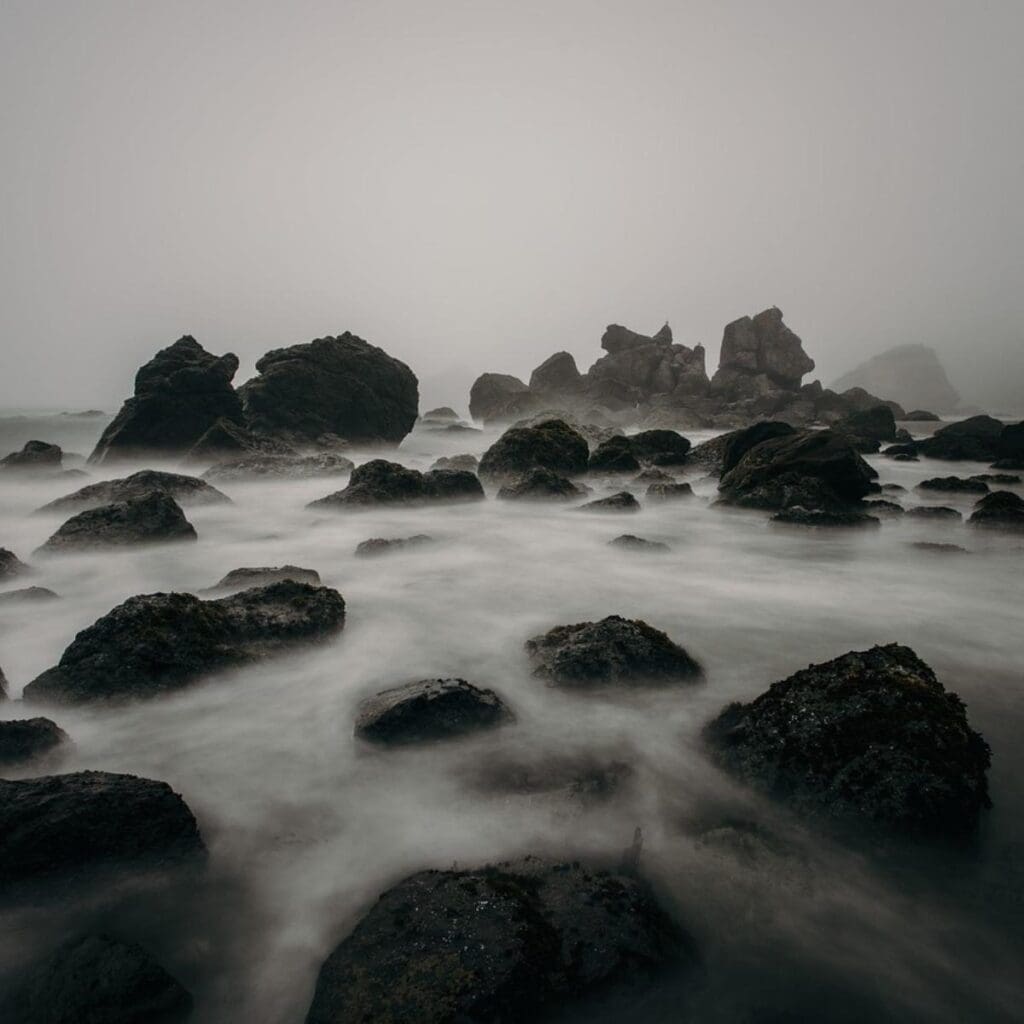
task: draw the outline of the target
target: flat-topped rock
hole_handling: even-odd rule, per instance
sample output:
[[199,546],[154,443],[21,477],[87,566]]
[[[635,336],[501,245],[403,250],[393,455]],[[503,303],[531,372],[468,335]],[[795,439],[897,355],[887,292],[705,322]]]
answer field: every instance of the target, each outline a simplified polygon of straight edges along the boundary
[[382,555],[415,549],[435,543],[433,537],[425,534],[419,534],[404,538],[372,538],[359,543],[353,553],[358,557],[376,557]]
[[928,505],[911,507],[905,511],[905,515],[909,517],[937,521],[958,521],[963,518],[961,513],[957,510],[947,506]]
[[919,490],[955,493],[970,493],[981,494],[988,493],[989,489],[988,485],[983,481],[975,479],[967,479],[951,476],[924,479],[917,485]]
[[640,511],[641,505],[629,491],[623,491],[604,498],[595,500],[576,507],[577,511],[600,514],[633,513]]
[[769,521],[775,524],[782,525],[829,529],[859,527],[880,527],[880,520],[869,513],[852,509],[809,509],[798,506],[789,506],[772,515]]
[[232,503],[230,498],[204,480],[193,476],[153,470],[143,470],[124,478],[109,480],[87,485],[72,493],[52,501],[38,509],[38,513],[75,513],[115,503],[144,497],[157,491],[168,495],[183,508]]

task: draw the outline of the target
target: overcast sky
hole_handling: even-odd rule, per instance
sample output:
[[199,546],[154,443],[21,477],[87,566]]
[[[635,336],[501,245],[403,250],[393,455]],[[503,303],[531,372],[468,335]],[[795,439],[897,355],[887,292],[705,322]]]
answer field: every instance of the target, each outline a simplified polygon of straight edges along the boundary
[[295,2],[0,0],[0,136],[3,148],[0,263],[0,406],[116,407],[142,360],[187,332],[214,352],[235,351],[242,358],[241,383],[262,351],[349,329],[407,361],[420,376],[425,402],[465,405],[470,381],[486,369],[524,374],[554,350],[569,349],[588,367],[609,321],[652,333],[668,318],[679,342],[705,344],[713,371],[725,322],[779,304],[827,383],[864,357],[904,341],[933,344],[967,399],[1008,403],[1024,383],[1024,3],[932,0],[590,2],[453,0]]

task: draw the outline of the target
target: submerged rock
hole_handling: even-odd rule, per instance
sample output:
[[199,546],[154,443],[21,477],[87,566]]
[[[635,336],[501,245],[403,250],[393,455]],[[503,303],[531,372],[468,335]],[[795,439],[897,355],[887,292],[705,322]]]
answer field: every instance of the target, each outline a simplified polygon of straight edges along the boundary
[[242,405],[230,383],[238,367],[238,358],[232,354],[217,357],[207,352],[191,336],[184,336],[141,367],[136,375],[134,396],[126,401],[117,415],[104,431],[90,458],[91,462],[102,463],[120,459],[143,458],[154,453],[169,456],[182,456],[221,418],[242,424]]
[[69,741],[68,735],[50,719],[42,717],[29,719],[0,721],[0,766],[17,765],[54,752],[58,748]]
[[652,541],[630,534],[622,534],[607,543],[612,546],[628,550],[650,553],[658,553],[670,551],[669,545],[661,542]]
[[591,513],[632,513],[640,511],[641,505],[629,491],[623,491],[607,497],[589,502],[577,507],[576,510]]
[[321,583],[320,576],[315,570],[289,565],[277,567],[242,567],[230,571],[209,589],[213,591],[238,590],[264,586],[283,581],[291,581],[319,587]]
[[532,753],[528,756],[489,756],[483,764],[467,769],[472,787],[481,792],[506,796],[556,796],[588,805],[602,802],[614,797],[633,774],[630,765],[624,761],[589,755],[578,756],[562,754],[538,757]]
[[359,543],[353,553],[358,557],[375,557],[381,555],[420,547],[434,543],[434,538],[425,534],[419,534],[404,538],[372,538]]
[[60,470],[63,456],[62,450],[59,446],[38,440],[29,440],[19,452],[12,452],[0,460],[0,472],[7,474],[28,474],[51,473]]
[[474,870],[422,871],[386,891],[322,966],[305,1024],[355,1024],[359,1022],[414,1021],[418,1024],[452,1024],[457,1021],[511,1024],[539,1019],[584,997],[645,981],[668,967],[695,966],[698,957],[692,940],[661,910],[647,886],[635,876],[594,870],[577,864],[555,864],[530,858]]
[[579,475],[586,471],[589,458],[589,447],[584,437],[562,420],[549,420],[535,426],[510,428],[486,451],[480,462],[479,471],[481,478],[494,481],[513,480],[534,469],[545,469],[567,476]]
[[533,674],[557,686],[582,688],[613,684],[628,686],[698,681],[703,678],[703,669],[688,653],[665,634],[641,620],[630,620],[614,615],[598,621],[556,627],[527,641],[525,647],[533,665]]
[[648,500],[659,501],[673,501],[695,497],[691,484],[687,482],[656,482],[650,484],[646,491],[645,496]]
[[514,720],[513,714],[494,691],[477,687],[461,679],[424,680],[385,690],[360,703],[354,733],[364,740],[383,745],[397,745],[442,740],[496,727]]
[[384,460],[376,459],[359,466],[353,471],[346,488],[310,503],[308,509],[361,507],[385,504],[421,504],[431,502],[482,500],[485,496],[479,479],[472,473],[455,470],[432,470],[424,473]]
[[270,351],[255,363],[258,374],[239,389],[249,427],[258,433],[276,437],[289,443],[316,442],[322,435],[331,434],[352,442],[398,443],[413,429],[418,413],[418,380],[407,365],[347,331],[340,336],[320,338],[308,343]]
[[308,455],[256,454],[217,463],[203,474],[203,479],[225,482],[267,478],[276,479],[298,479],[327,478],[346,475],[356,467],[352,460],[337,452],[320,452]]
[[915,518],[938,521],[958,521],[962,519],[962,514],[957,510],[947,506],[916,506],[906,510],[905,515]]
[[21,603],[42,602],[59,599],[59,595],[48,588],[32,586],[30,587],[0,593],[0,605],[9,605]]
[[1019,474],[1003,473],[983,473],[974,475],[967,479],[988,484],[1009,485],[1014,485],[1022,483],[1022,478]]
[[458,455],[441,457],[435,460],[429,469],[434,470],[456,470],[476,473],[480,460],[473,454],[460,454]]
[[104,935],[88,935],[68,942],[35,968],[13,997],[9,1005],[10,1024],[179,1024],[189,1016],[193,1003],[191,995],[141,946],[116,940]]
[[197,539],[196,531],[174,499],[165,492],[156,491],[144,496],[94,508],[79,513],[68,520],[38,549],[36,553],[52,553],[169,542],[193,541]]
[[931,436],[917,443],[918,452],[927,457],[950,460],[970,460],[991,461],[999,457],[1000,440],[1004,427],[1000,421],[986,415],[980,415],[946,425],[938,430]]
[[975,508],[969,519],[969,525],[976,527],[1011,530],[1024,530],[1024,499],[1014,493],[1006,491],[997,491],[986,495],[975,504]]
[[496,497],[505,500],[550,501],[563,501],[583,497],[587,492],[585,488],[573,484],[569,479],[547,469],[535,469],[523,474],[519,479],[500,488]]
[[918,483],[918,489],[922,490],[955,493],[976,493],[983,494],[989,491],[988,485],[981,480],[959,478],[953,476],[929,478]]
[[878,515],[888,517],[896,517],[904,514],[903,506],[895,502],[883,499],[872,499],[864,502],[864,511],[871,515]]
[[202,479],[187,475],[151,470],[143,470],[124,478],[104,481],[88,485],[70,494],[54,500],[38,509],[39,513],[69,513],[85,511],[114,503],[142,498],[155,492],[167,494],[183,507],[201,506],[231,503],[231,499]]
[[783,509],[771,516],[770,521],[777,524],[806,527],[823,528],[876,527],[880,526],[880,520],[870,514],[852,509],[807,509],[800,506],[792,506]]
[[969,553],[966,549],[959,545],[948,543],[927,542],[923,541],[911,542],[910,547],[919,550],[931,553],[944,554],[954,554]]
[[0,891],[10,885],[105,868],[126,867],[144,869],[170,864],[204,855],[205,849],[194,816],[181,797],[164,782],[123,774],[89,771],[12,781],[0,780]]
[[338,591],[288,580],[223,598],[204,601],[188,593],[161,593],[131,597],[78,634],[63,654],[58,665],[42,673],[24,689],[24,700],[60,704],[123,700],[155,696],[187,686],[208,673],[253,662],[294,645],[321,640],[339,631],[344,625],[345,603]]
[[861,652],[851,652],[824,664],[813,665],[776,684],[749,704],[732,703],[705,729],[716,761],[739,778],[808,813],[868,823],[909,834],[954,836],[971,832],[989,803],[986,774],[990,761],[990,750],[980,735],[969,728],[962,700],[945,690],[930,668],[908,647],[892,644]]
[[458,413],[451,407],[437,407],[424,413],[419,417],[422,422],[430,422],[447,423],[459,421]]
[[25,574],[31,571],[25,563],[21,562],[13,552],[5,548],[0,547],[0,580],[9,580]]

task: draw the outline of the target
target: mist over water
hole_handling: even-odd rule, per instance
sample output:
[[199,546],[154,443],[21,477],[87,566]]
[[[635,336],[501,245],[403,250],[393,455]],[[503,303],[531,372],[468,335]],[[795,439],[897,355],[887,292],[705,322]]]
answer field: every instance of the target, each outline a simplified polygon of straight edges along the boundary
[[[0,485],[0,541],[37,569],[17,585],[50,586],[61,601],[0,607],[0,659],[13,696],[57,659],[75,634],[130,595],[160,591],[202,591],[234,567],[293,564],[313,569],[348,602],[346,627],[335,640],[212,677],[168,697],[125,707],[30,709],[13,700],[0,704],[4,719],[49,713],[75,743],[57,770],[103,769],[165,780],[188,801],[210,849],[209,865],[199,878],[169,886],[139,885],[89,901],[11,911],[0,935],[0,983],[65,936],[86,925],[131,933],[195,994],[197,1024],[301,1021],[321,962],[384,888],[412,871],[533,854],[617,859],[642,827],[644,871],[701,945],[705,965],[698,978],[672,979],[637,1002],[590,1007],[567,1020],[678,1021],[684,1000],[702,1021],[833,1020],[1010,1021],[1024,996],[1017,969],[1024,946],[1022,789],[1020,575],[1024,552],[1020,538],[903,518],[873,531],[790,531],[768,525],[763,514],[709,508],[716,482],[690,468],[696,500],[646,506],[636,515],[591,516],[567,506],[503,502],[337,513],[308,510],[305,503],[343,486],[344,479],[223,484],[234,504],[185,509],[200,538],[197,543],[47,559],[29,557],[62,521],[30,512],[86,481],[52,480]],[[827,838],[729,780],[710,764],[701,747],[700,728],[730,700],[746,699],[809,663],[892,640],[910,645],[967,704],[970,722],[993,746],[992,799],[977,851],[949,855],[910,849],[874,859]],[[641,618],[670,634],[704,664],[708,680],[697,686],[594,695],[553,690],[532,677],[521,645],[549,627],[610,614]],[[371,750],[351,735],[356,704],[385,686],[433,676],[457,676],[498,691],[514,709],[516,723],[477,738],[399,750]],[[481,789],[479,773],[508,757],[543,766],[549,758],[578,755],[633,769],[619,792],[606,802],[573,800],[561,793],[507,796]],[[453,436],[416,430],[392,458],[424,470],[440,455],[484,451],[498,431]],[[104,423],[63,420],[2,427],[9,450],[29,428],[84,453]],[[368,560],[352,556],[360,540],[431,534],[439,543]],[[926,460],[909,465],[869,456],[884,481],[912,486],[941,467]],[[606,546],[625,531],[670,544],[671,552],[650,557]],[[972,554],[941,556],[908,546],[917,539],[960,543]],[[621,489],[622,480],[596,479],[595,496]],[[968,510],[971,496],[941,495],[941,503]],[[962,463],[962,476],[988,468]]]

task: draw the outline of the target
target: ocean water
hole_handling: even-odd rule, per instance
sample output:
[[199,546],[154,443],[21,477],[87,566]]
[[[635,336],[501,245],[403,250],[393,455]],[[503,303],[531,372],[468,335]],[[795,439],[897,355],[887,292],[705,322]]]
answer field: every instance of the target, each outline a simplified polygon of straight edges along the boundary
[[[642,828],[642,869],[703,949],[702,970],[565,1020],[650,1021],[1008,1021],[1020,1018],[1024,940],[1024,634],[1021,607],[1024,538],[942,523],[887,519],[877,531],[804,532],[770,526],[764,513],[712,509],[716,483],[696,469],[682,473],[698,496],[625,515],[587,516],[569,506],[502,502],[340,513],[308,510],[305,504],[343,486],[345,479],[224,484],[233,504],[185,509],[200,538],[193,544],[38,560],[31,554],[62,521],[31,512],[88,480],[0,481],[0,543],[34,566],[34,576],[4,586],[50,586],[61,601],[0,607],[0,658],[12,695],[57,659],[76,633],[132,594],[209,588],[230,568],[291,563],[316,570],[348,603],[346,629],[330,642],[218,675],[162,700],[115,708],[40,708],[0,702],[1,717],[52,716],[74,741],[58,770],[104,769],[167,780],[194,809],[211,854],[204,876],[186,885],[115,888],[82,900],[7,910],[0,933],[0,984],[12,984],[31,958],[78,930],[98,927],[143,942],[196,995],[196,1024],[302,1021],[321,962],[384,888],[412,871],[533,854],[562,858],[616,858]],[[711,764],[700,742],[701,727],[729,701],[752,698],[778,678],[845,652],[894,641],[910,645],[967,704],[970,721],[992,745],[991,799],[976,849],[955,854],[910,847],[879,857],[833,840],[729,779]],[[553,626],[610,614],[641,618],[666,631],[704,665],[706,682],[675,689],[589,695],[560,692],[531,677],[524,640]],[[373,750],[353,739],[353,715],[360,699],[392,684],[452,675],[497,690],[516,712],[515,724],[465,741],[394,751]],[[574,756],[631,768],[619,792],[607,801],[583,803],[560,793],[509,796],[480,789],[479,773],[509,756],[535,765]],[[0,419],[0,447],[5,452],[36,436],[87,454],[105,419]],[[949,504],[968,513],[973,496],[913,494],[925,476],[985,472],[983,464],[900,463],[869,456],[884,481],[905,485],[904,504]],[[497,431],[452,436],[416,430],[392,458],[422,470],[441,454],[484,451]],[[437,544],[373,559],[353,557],[360,540],[429,533]],[[653,557],[607,547],[622,532],[666,542],[672,550]],[[961,544],[969,555],[939,555],[911,547],[918,539]],[[596,479],[594,497],[622,489],[622,480]]]

